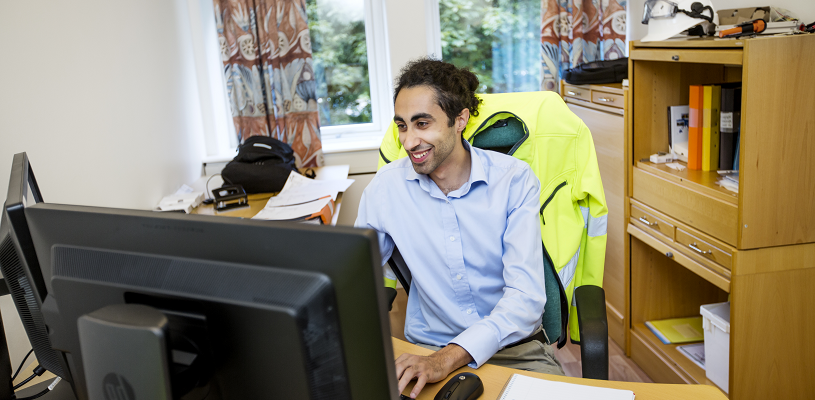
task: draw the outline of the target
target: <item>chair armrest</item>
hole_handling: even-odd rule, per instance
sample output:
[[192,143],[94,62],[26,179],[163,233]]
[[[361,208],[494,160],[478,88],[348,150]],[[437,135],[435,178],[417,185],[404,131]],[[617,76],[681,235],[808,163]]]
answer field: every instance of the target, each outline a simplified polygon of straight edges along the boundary
[[387,287],[385,287],[386,295],[386,300],[387,298],[389,308],[388,311],[392,311],[392,307],[395,299],[397,296],[397,292],[395,288]]
[[590,285],[577,287],[575,294],[575,299],[577,310],[580,335],[582,370],[583,378],[608,380],[609,362],[608,339],[608,327],[604,291],[601,287]]

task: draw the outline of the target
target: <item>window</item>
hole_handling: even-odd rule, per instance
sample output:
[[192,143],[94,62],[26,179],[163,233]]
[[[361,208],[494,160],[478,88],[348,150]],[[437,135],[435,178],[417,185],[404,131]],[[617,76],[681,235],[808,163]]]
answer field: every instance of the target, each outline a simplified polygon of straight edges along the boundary
[[540,90],[541,80],[540,37],[541,5],[540,0],[431,0],[429,7],[438,7],[430,12],[438,14],[439,25],[434,24],[431,20],[429,36],[437,36],[429,40],[431,47],[435,41],[436,50],[430,53],[441,53],[443,60],[461,67],[469,67],[478,76],[481,86],[478,91],[482,93],[497,93],[531,91]]
[[[384,0],[306,0],[315,72],[323,149],[323,153],[377,148],[393,114],[390,73],[385,19]],[[205,162],[225,161],[233,158],[237,144],[224,82],[214,16],[213,1],[189,2],[198,86],[202,106],[203,128],[207,155]]]
[[346,147],[343,142],[348,143],[370,142],[373,147],[377,147],[392,115],[390,76],[385,29],[383,0],[307,0],[307,6],[317,87],[318,107],[324,148],[329,151]]

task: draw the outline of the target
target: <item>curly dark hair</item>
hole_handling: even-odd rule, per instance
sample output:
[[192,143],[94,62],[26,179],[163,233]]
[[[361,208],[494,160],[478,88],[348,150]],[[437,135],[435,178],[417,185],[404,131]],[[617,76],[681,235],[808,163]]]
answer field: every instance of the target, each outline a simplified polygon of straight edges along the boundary
[[436,92],[436,101],[448,117],[448,126],[453,127],[456,118],[464,108],[469,109],[471,116],[478,116],[478,110],[481,100],[474,95],[479,85],[478,77],[467,68],[458,68],[452,64],[430,58],[420,58],[411,61],[401,70],[394,93],[394,103],[401,89],[422,86],[428,86]]

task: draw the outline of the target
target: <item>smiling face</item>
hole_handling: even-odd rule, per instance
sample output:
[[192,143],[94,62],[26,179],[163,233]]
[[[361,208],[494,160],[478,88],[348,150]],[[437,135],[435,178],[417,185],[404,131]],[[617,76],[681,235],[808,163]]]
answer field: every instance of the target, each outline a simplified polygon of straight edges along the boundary
[[447,168],[451,159],[450,155],[460,146],[460,151],[465,151],[461,142],[461,133],[466,125],[470,113],[465,109],[455,120],[453,126],[449,126],[449,119],[441,107],[437,104],[434,90],[427,86],[417,86],[400,90],[395,102],[395,115],[394,119],[399,131],[399,139],[409,156],[415,171],[420,174],[431,174],[440,167]]

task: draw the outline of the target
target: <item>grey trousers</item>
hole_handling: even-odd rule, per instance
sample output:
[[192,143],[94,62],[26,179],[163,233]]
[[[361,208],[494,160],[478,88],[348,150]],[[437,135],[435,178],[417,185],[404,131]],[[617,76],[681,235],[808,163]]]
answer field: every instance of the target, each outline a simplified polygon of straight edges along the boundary
[[[565,376],[562,366],[556,358],[552,347],[537,340],[533,340],[527,343],[509,348],[505,348],[499,351],[489,359],[486,363],[515,369]],[[417,345],[431,350],[438,351],[441,347],[417,343]]]

